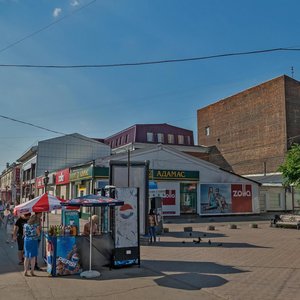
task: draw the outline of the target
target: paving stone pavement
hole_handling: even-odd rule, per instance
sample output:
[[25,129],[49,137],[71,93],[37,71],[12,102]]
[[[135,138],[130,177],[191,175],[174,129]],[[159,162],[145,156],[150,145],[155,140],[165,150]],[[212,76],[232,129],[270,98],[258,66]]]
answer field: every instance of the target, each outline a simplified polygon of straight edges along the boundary
[[[160,241],[153,245],[146,245],[141,247],[141,267],[132,267],[114,270],[103,268],[100,278],[95,280],[82,279],[78,276],[49,277],[46,272],[37,272],[38,277],[23,277],[22,273],[23,267],[17,265],[17,253],[16,244],[6,244],[3,229],[0,230],[0,299],[42,299],[73,299],[123,299],[188,299],[221,300],[225,299],[236,300],[245,299],[266,300],[271,299],[300,300],[300,257],[299,253],[300,239],[300,231],[293,229],[270,228],[268,220],[257,220],[258,229],[248,227],[253,221],[243,221],[234,218],[210,223],[208,219],[188,224],[181,221],[164,225],[171,230],[160,237]],[[183,231],[184,226],[193,226],[192,234]],[[233,223],[237,224],[238,229],[229,229],[228,225]],[[216,231],[207,230],[207,225],[215,225]],[[52,222],[57,222],[59,216],[51,216]],[[194,243],[199,237],[203,240],[199,243]]]

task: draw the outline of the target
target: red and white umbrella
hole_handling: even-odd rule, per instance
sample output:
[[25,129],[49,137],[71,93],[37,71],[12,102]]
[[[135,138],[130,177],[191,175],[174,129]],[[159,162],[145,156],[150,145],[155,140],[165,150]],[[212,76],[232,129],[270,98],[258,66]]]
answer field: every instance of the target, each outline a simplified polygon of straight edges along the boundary
[[60,209],[61,207],[61,202],[65,202],[66,201],[55,196],[45,193],[27,202],[23,203],[19,205],[14,208],[14,214],[16,215],[20,215],[28,213],[37,212],[49,212],[56,209]]

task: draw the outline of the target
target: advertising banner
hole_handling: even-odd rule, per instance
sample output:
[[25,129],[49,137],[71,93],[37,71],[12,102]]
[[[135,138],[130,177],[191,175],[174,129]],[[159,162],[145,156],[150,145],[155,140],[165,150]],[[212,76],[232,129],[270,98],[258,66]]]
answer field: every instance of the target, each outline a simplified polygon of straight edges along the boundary
[[176,190],[174,189],[166,189],[166,196],[162,199],[163,209],[163,215],[166,216],[173,216],[177,214],[176,199]]
[[62,225],[65,226],[76,226],[78,231],[79,229],[79,213],[78,211],[62,209]]
[[124,205],[115,209],[115,240],[114,263],[115,266],[122,266],[134,264],[139,264],[140,259],[139,242],[139,203],[138,188],[116,188],[115,194],[115,198],[124,201]]
[[76,238],[75,236],[71,237],[67,237],[63,236],[64,237],[57,237],[56,252],[56,275],[66,275],[77,274],[81,272],[82,271],[81,267],[80,262],[79,252],[76,243]]
[[200,189],[201,199],[201,214],[226,214],[237,213],[252,212],[252,186],[247,184],[202,184]]
[[55,180],[56,185],[61,185],[70,183],[69,182],[70,173],[69,169],[66,169],[56,172]]
[[124,201],[124,205],[116,208],[115,223],[116,230],[115,243],[116,248],[127,247],[137,247],[138,245],[139,234],[138,233],[138,225],[137,204],[137,200],[136,189],[126,189],[118,188],[116,198]]
[[232,203],[232,211],[235,212],[252,212],[252,186],[247,184],[233,184],[231,185]]

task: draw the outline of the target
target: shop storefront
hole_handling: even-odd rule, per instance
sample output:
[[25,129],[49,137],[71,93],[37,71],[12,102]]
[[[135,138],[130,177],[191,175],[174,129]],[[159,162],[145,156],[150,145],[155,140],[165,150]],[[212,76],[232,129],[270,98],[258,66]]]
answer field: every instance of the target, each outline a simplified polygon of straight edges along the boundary
[[174,216],[182,214],[197,214],[197,188],[199,184],[199,171],[175,170],[159,170],[155,169],[149,171],[149,179],[153,181],[157,182],[158,188],[166,190],[166,195],[163,199],[163,204],[162,208],[164,216]]
[[[105,186],[108,182],[109,169],[101,167],[95,167],[90,164],[88,165],[82,166],[70,169],[69,179],[71,187],[71,198],[79,197],[90,194],[95,194],[98,188],[101,188],[105,183]],[[83,208],[81,212],[85,213],[87,212],[87,208]],[[83,217],[85,216],[87,215],[83,215]]]
[[55,175],[56,191],[56,196],[62,199],[68,200],[69,199],[70,189],[70,172],[69,168],[61,170],[55,173],[56,177]]

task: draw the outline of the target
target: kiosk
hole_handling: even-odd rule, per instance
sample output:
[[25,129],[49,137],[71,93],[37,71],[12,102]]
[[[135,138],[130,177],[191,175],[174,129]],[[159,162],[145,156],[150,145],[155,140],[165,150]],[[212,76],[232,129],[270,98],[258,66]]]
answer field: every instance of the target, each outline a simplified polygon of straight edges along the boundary
[[[61,204],[67,208],[74,207],[85,206],[90,207],[90,221],[93,207],[99,207],[98,214],[100,221],[99,223],[100,233],[95,235],[83,235],[79,233],[79,228],[76,224],[76,215],[74,211],[63,210],[62,217],[62,225],[58,226],[51,226],[47,233],[45,233],[46,245],[46,253],[47,271],[50,275],[55,276],[78,274],[86,278],[100,277],[100,269],[104,266],[115,267],[119,267],[136,264],[140,264],[139,226],[138,199],[138,190],[133,188],[116,188],[115,198],[100,196],[102,195],[88,195],[67,201]],[[91,223],[90,228],[93,227]]]

